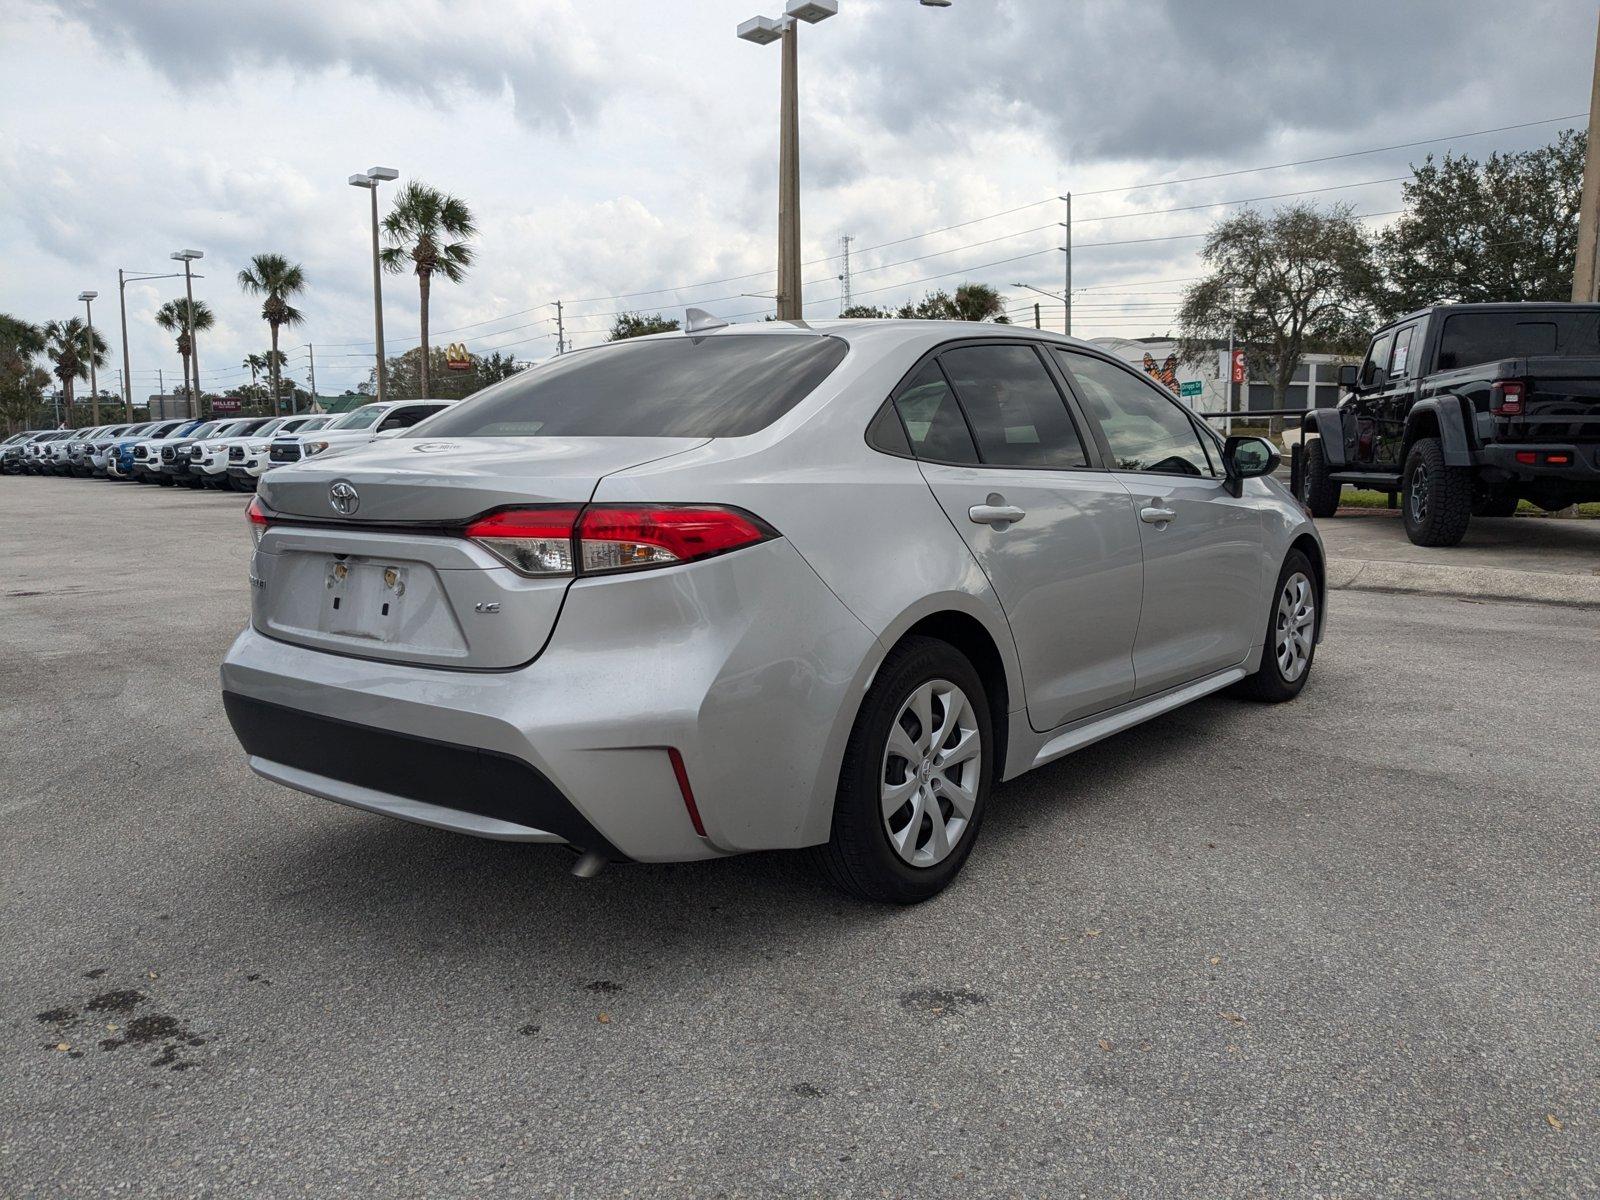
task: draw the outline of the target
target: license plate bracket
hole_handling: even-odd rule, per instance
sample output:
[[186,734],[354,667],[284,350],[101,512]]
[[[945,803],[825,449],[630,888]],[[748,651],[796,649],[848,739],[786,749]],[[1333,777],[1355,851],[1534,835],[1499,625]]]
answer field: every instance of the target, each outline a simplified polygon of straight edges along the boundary
[[406,587],[406,569],[395,565],[341,558],[336,558],[328,563],[321,624],[323,631],[332,635],[368,639],[383,642],[390,641],[401,627]]

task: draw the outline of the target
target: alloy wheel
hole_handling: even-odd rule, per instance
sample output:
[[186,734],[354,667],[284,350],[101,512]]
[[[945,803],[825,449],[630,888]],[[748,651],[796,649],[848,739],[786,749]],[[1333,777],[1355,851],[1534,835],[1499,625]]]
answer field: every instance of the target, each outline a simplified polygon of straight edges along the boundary
[[1274,634],[1275,652],[1280,673],[1285,681],[1292,683],[1302,675],[1309,665],[1315,631],[1315,590],[1305,573],[1295,572],[1285,583],[1277,604]]
[[919,685],[905,701],[890,728],[880,776],[881,817],[890,843],[902,860],[915,867],[932,867],[947,858],[968,829],[976,806],[982,762],[982,748],[976,713],[964,690],[947,680],[935,679]]
[[1419,463],[1412,471],[1407,492],[1407,501],[1409,512],[1413,525],[1421,525],[1426,519],[1428,513],[1431,478],[1425,464]]

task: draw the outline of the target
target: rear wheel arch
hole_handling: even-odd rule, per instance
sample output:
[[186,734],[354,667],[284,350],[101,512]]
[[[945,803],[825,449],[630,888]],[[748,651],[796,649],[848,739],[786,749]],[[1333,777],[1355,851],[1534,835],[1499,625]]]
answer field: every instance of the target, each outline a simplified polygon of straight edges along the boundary
[[984,686],[989,709],[996,757],[994,779],[1004,778],[1004,773],[1012,689],[1007,674],[1006,664],[996,640],[982,622],[970,614],[955,610],[943,610],[920,618],[896,639],[895,646],[911,637],[925,637],[945,642],[963,654],[976,670]]

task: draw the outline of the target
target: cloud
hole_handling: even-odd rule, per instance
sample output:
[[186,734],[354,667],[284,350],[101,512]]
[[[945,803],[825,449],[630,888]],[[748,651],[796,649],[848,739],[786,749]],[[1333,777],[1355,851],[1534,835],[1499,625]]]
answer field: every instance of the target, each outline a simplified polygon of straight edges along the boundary
[[387,0],[383,3],[338,4],[323,0],[279,0],[275,3],[217,3],[212,0],[49,0],[49,6],[67,23],[88,33],[109,52],[134,52],[181,89],[226,83],[255,67],[285,67],[299,72],[342,71],[407,95],[421,95],[444,107],[461,93],[508,101],[517,119],[527,127],[568,133],[595,117],[604,91],[599,62],[566,0],[522,0],[514,5],[475,0],[445,6],[425,0]]
[[[1423,113],[1500,115],[1505,96],[1482,82],[1483,49],[1526,44],[1531,30],[1568,26],[1579,36],[1555,40],[1539,52],[1541,76],[1576,80],[1569,103],[1581,109],[1589,57],[1590,19],[1579,7],[1550,0],[1454,0],[1450,3],[1395,4],[1392,0],[1342,0],[1337,6],[1277,0],[1128,0],[1124,3],[1064,3],[1060,0],[997,0],[932,12],[879,0],[872,20],[855,23],[845,63],[858,78],[855,106],[898,132],[933,129],[964,141],[986,129],[1020,125],[1043,130],[1058,154],[1074,162],[1194,159],[1251,150],[1288,134],[1336,134]],[[1509,52],[1506,62],[1529,61]]]

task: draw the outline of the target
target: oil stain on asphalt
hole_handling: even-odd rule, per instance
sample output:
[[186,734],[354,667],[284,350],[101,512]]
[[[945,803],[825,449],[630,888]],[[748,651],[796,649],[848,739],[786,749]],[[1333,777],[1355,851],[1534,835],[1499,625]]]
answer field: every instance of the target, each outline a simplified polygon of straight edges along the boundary
[[[104,1053],[131,1047],[140,1051],[155,1050],[148,1066],[185,1072],[196,1064],[184,1056],[185,1050],[206,1045],[207,1039],[192,1032],[186,1020],[166,1013],[153,1012],[132,1017],[123,1023],[106,1018],[126,1018],[149,999],[142,992],[129,988],[105,991],[91,997],[79,1008],[62,1006],[34,1014],[37,1020],[54,1028],[57,1040],[45,1044],[45,1048],[65,1053],[70,1058],[82,1058],[84,1053],[65,1038],[90,1018],[112,1035],[98,1040],[98,1048]],[[104,969],[86,973],[86,978],[97,978],[104,973]]]

